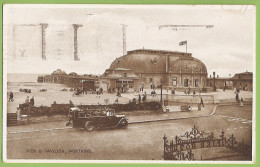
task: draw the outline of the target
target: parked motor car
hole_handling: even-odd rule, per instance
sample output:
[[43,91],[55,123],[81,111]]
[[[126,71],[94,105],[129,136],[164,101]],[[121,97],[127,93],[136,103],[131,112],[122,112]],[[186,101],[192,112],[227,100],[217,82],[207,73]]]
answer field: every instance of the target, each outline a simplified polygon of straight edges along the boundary
[[98,109],[81,109],[78,107],[74,107],[70,109],[68,116],[69,122],[68,120],[67,126],[71,125],[74,128],[84,128],[88,131],[91,131],[97,128],[125,128],[128,126],[128,122],[124,115],[116,115],[115,110],[110,108]]

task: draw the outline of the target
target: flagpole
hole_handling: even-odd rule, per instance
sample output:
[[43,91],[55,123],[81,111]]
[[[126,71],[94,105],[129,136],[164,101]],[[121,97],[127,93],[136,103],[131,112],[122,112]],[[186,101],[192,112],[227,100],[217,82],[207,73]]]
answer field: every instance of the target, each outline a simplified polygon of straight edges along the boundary
[[187,40],[186,42],[186,54],[187,52]]

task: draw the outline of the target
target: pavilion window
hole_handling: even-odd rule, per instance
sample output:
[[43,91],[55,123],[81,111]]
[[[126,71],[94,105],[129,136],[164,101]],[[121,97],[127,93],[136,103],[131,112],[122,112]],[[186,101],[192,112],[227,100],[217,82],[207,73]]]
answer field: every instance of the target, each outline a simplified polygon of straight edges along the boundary
[[199,79],[195,79],[195,87],[199,87]]
[[188,87],[189,85],[189,79],[185,78],[184,81],[184,87]]
[[177,77],[173,77],[173,86],[177,86]]

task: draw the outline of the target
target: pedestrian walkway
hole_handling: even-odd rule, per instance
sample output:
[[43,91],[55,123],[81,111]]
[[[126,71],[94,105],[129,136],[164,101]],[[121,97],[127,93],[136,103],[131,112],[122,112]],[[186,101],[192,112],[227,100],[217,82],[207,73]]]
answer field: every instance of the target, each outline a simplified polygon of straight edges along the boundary
[[[208,105],[200,111],[184,112],[163,113],[153,114],[149,115],[133,116],[127,116],[127,117],[129,124],[140,123],[152,122],[159,121],[173,120],[184,119],[200,117],[209,116],[213,111],[214,105]],[[62,120],[53,122],[37,123],[25,125],[15,126],[11,126],[7,128],[8,133],[19,132],[24,132],[24,133],[36,131],[37,132],[40,130],[46,131],[47,130],[59,130],[66,129],[70,128],[65,126],[67,125],[65,125],[67,121],[65,116],[64,115]]]
[[208,105],[200,111],[182,112],[170,112],[161,114],[149,115],[133,116],[129,116],[128,119],[130,124],[133,123],[138,123],[151,122],[158,121],[175,120],[181,119],[194,118],[199,117],[210,116],[210,115],[213,111],[214,105]]

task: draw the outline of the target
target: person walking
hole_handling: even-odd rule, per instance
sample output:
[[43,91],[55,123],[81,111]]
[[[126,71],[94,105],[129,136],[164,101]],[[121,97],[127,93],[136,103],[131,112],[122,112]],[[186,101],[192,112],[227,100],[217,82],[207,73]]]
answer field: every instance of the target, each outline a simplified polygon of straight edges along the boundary
[[237,91],[236,94],[236,98],[235,96],[236,101],[239,101],[239,95]]
[[194,89],[193,94],[193,96],[194,98],[196,93]]
[[240,101],[240,105],[238,105],[242,107],[243,105],[243,98],[241,97]]
[[141,103],[141,95],[139,93],[138,102],[139,103]]
[[119,99],[118,101],[118,96],[116,96],[115,100],[115,104],[119,104],[118,103]]
[[32,96],[32,98],[30,100],[30,105],[33,106],[34,106],[34,96]]
[[29,106],[29,97],[28,95],[25,101],[25,107],[28,108]]
[[124,86],[122,82],[121,87],[121,91],[123,94],[124,90]]
[[172,89],[171,94],[175,95],[175,91],[176,90]]
[[200,105],[202,105],[204,108],[204,103],[202,97],[199,98],[201,98]]
[[7,101],[13,101],[13,92],[11,91],[9,95],[9,100]]
[[144,94],[142,100],[144,103],[146,100],[146,94]]
[[98,90],[96,90],[96,97],[99,98],[100,98],[100,91]]
[[188,87],[188,92],[187,92],[189,96],[190,92],[190,87]]
[[192,110],[191,106],[188,104],[188,109],[190,113]]

